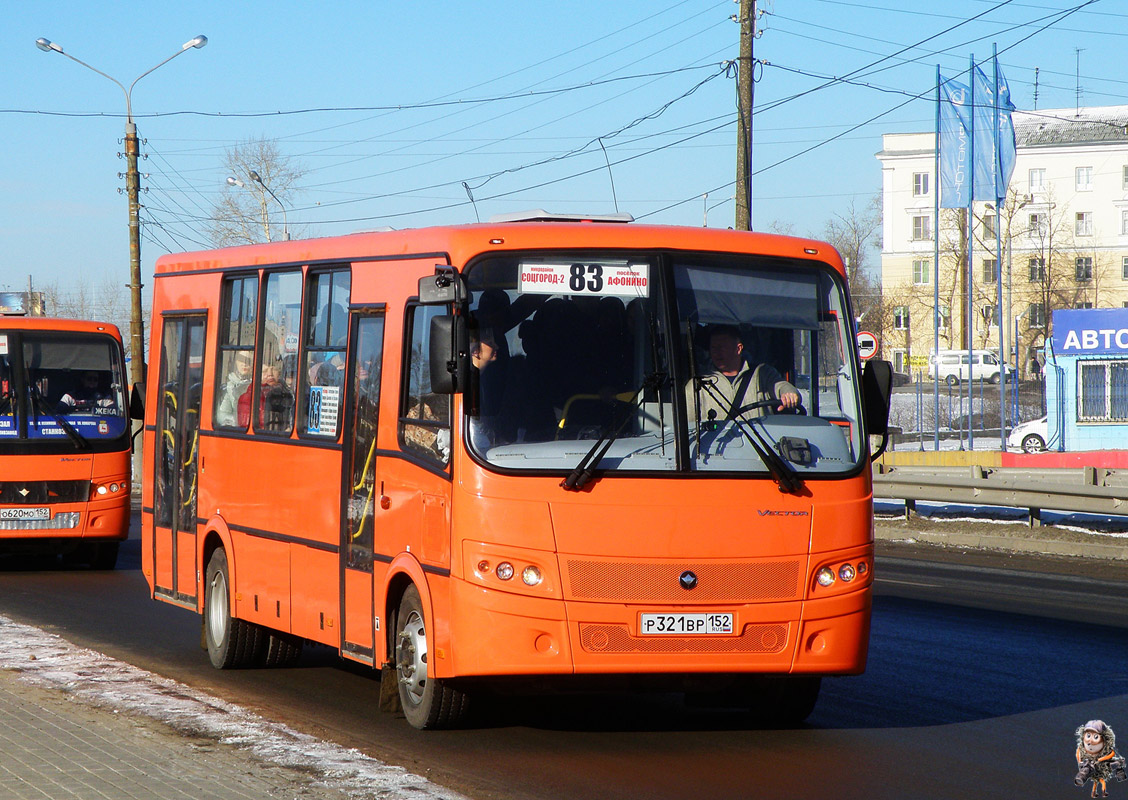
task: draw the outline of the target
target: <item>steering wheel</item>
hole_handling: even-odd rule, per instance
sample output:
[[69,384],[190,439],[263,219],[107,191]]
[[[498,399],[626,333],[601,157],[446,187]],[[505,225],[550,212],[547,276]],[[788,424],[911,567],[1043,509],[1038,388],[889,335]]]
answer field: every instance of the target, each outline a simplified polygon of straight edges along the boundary
[[801,402],[795,406],[778,411],[777,410],[781,403],[779,400],[761,400],[746,405],[737,410],[733,417],[739,417],[749,411],[762,408],[772,408],[774,413],[789,413],[797,415],[807,415],[807,411]]

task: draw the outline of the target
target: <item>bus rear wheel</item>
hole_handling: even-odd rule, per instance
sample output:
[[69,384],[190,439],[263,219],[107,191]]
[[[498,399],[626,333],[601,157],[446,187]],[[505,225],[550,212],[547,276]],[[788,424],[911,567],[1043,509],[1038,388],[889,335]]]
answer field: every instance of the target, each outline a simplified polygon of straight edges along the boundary
[[224,549],[216,549],[209,560],[206,573],[204,615],[204,638],[210,661],[215,668],[224,669],[247,666],[263,651],[263,631],[259,626],[232,617],[230,603],[230,584],[227,558]]
[[469,707],[469,698],[465,693],[451,686],[446,681],[429,676],[429,657],[430,649],[421,600],[416,586],[409,586],[401,599],[397,616],[396,639],[394,644],[396,675],[398,682],[400,702],[408,722],[417,729],[436,729],[454,727],[464,719]]

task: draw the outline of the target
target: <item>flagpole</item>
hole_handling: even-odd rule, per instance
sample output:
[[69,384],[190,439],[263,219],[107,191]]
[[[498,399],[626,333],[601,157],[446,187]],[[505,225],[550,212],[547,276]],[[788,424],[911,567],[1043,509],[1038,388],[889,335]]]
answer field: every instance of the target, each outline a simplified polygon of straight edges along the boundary
[[999,105],[1000,91],[999,68],[997,58],[997,45],[993,43],[994,89],[993,129],[994,159],[994,177],[996,201],[996,248],[997,322],[999,345],[1000,374],[999,387],[1000,452],[1006,452],[1006,435],[1007,429],[1005,417],[1006,377],[1006,355],[1003,320],[1002,251],[1001,225],[1004,202],[1006,198],[1006,186],[1002,184],[1002,162],[1001,143],[999,133],[1000,114]]
[[[973,428],[972,389],[974,377],[973,362],[974,334],[973,265],[973,236],[974,216],[973,211],[975,192],[975,112],[976,108],[975,93],[976,80],[974,56],[972,53],[969,72],[970,97],[969,130],[969,188],[966,211],[967,239],[966,269],[967,275],[966,328],[968,363],[968,410],[967,414],[968,430],[968,450],[974,450]],[[963,393],[961,380],[961,401]]]
[[940,193],[941,189],[940,168],[941,73],[940,64],[936,66],[936,109],[935,113],[934,220],[933,229],[934,249],[933,272],[934,296],[934,343],[933,352],[934,390],[934,449],[940,451],[939,431],[940,406],[939,389],[939,331],[940,327],[939,300],[939,261]]

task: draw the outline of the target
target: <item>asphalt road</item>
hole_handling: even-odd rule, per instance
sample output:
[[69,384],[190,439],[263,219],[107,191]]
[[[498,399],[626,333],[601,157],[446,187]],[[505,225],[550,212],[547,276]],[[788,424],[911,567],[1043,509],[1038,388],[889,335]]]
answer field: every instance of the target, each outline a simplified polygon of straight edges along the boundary
[[139,568],[139,543],[130,540],[114,573],[66,570],[52,564],[0,559],[0,613],[56,632],[77,643],[224,697],[273,718],[415,771],[475,798],[542,800],[710,797],[874,797],[959,798],[985,795],[1042,798],[1082,795],[1073,785],[1073,730],[1094,716],[1128,731],[1128,602],[1128,575],[1120,568],[882,544],[879,556],[869,665],[864,676],[825,680],[820,703],[806,725],[794,730],[756,730],[735,712],[687,708],[679,696],[617,694],[535,699],[498,698],[486,704],[488,713],[470,730],[419,733],[396,715],[377,711],[378,681],[372,672],[340,661],[326,648],[310,649],[294,669],[215,671],[199,646],[199,618],[184,610],[149,600]]

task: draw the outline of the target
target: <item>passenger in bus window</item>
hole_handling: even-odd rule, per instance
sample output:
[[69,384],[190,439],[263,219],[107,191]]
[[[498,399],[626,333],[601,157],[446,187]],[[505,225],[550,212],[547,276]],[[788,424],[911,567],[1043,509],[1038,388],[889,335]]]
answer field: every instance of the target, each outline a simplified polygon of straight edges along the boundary
[[[766,362],[750,367],[744,356],[744,347],[738,328],[730,325],[716,325],[709,329],[709,356],[714,370],[708,374],[692,381],[697,384],[696,406],[691,386],[687,392],[687,406],[691,415],[699,408],[699,424],[718,425],[738,416],[743,420],[797,407],[800,403],[800,396],[797,388],[783,378],[777,370]],[[774,410],[770,405],[741,411],[747,406],[762,401],[779,402]]]
[[313,366],[310,371],[310,384],[316,386],[344,386],[344,371],[345,363],[343,353],[332,353],[329,357]]
[[74,412],[102,415],[111,415],[117,413],[116,404],[110,394],[102,390],[100,372],[89,370],[82,373],[79,385],[61,397],[59,403],[59,409],[65,413]]
[[501,388],[485,380],[486,370],[499,358],[499,350],[492,330],[488,328],[471,332],[470,352],[472,367],[478,371],[478,383],[481,394],[479,402],[479,414],[470,418],[469,432],[472,446],[480,452],[484,452],[497,443],[496,414],[489,411],[497,408],[498,404],[494,398],[485,397],[491,391],[496,392]]
[[223,395],[216,413],[216,425],[233,426],[240,425],[245,428],[249,415],[240,420],[239,403],[241,397],[247,392],[251,382],[253,367],[253,353],[249,351],[236,351],[233,367],[227,378],[223,388]]

